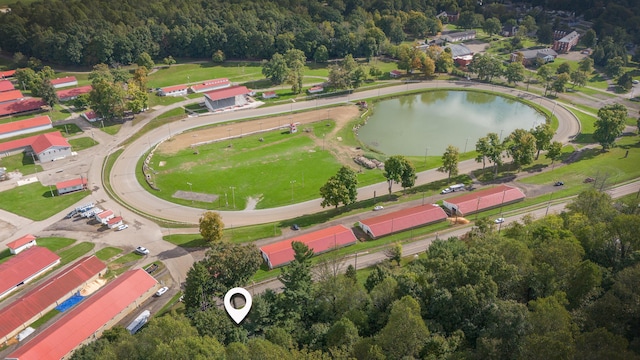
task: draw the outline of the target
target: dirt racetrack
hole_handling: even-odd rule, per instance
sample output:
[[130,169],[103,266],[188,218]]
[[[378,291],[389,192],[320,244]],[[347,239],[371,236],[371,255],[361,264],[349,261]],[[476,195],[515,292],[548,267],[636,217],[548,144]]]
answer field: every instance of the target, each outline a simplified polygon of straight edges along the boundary
[[295,123],[306,124],[324,120],[328,118],[333,119],[336,123],[334,131],[325,138],[330,143],[335,141],[335,133],[351,120],[359,116],[360,112],[359,108],[354,105],[347,105],[335,108],[316,110],[291,114],[257,119],[253,120],[234,123],[229,123],[201,130],[190,131],[174,136],[169,140],[164,142],[158,147],[157,151],[167,154],[173,154],[179,151],[187,148],[196,143],[219,140],[230,137],[237,137],[253,133],[285,127],[290,123]]

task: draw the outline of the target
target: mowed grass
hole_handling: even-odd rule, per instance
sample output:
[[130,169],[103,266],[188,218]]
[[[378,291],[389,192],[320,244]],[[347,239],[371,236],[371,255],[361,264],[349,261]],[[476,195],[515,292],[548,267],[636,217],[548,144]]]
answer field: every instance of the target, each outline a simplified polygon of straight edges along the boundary
[[111,247],[106,247],[96,252],[96,257],[103,261],[106,261],[121,253],[122,253],[123,250],[119,248]]
[[208,80],[219,78],[227,78],[233,82],[244,82],[265,77],[261,73],[262,68],[260,63],[233,63],[217,64],[209,62],[201,64],[181,64],[159,69],[148,77],[148,87],[155,88],[183,84],[192,84]]
[[[29,175],[38,172],[42,171],[42,167],[39,165],[34,165],[33,158],[29,156],[24,153],[13,155],[6,157],[0,158],[0,167],[5,167],[7,170],[7,172],[17,171],[25,175]],[[2,207],[0,203],[0,208]]]
[[60,237],[43,237],[36,240],[38,246],[44,247],[52,251],[52,252],[56,252],[61,249],[65,248],[76,242],[75,239]]
[[77,259],[91,251],[95,247],[95,243],[86,242],[82,242],[70,248],[61,251],[57,254],[61,257],[60,264],[63,265],[67,264]]
[[[176,154],[166,154],[158,153],[153,157],[151,165],[158,173],[155,177],[160,191],[154,193],[161,198],[181,204],[207,208],[232,210],[235,201],[235,209],[244,209],[248,196],[259,200],[256,208],[270,208],[313,199],[318,197],[318,190],[328,178],[336,173],[340,165],[332,155],[313,142],[311,134],[273,131],[269,133],[249,136],[215,143],[198,147],[198,155],[191,149],[185,149]],[[193,192],[219,195],[218,200],[212,203],[173,198],[173,194],[178,190],[191,191],[191,187]],[[164,167],[159,166],[160,161],[165,161]]]
[[[610,185],[627,181],[640,177],[640,141],[637,136],[626,136],[621,138],[617,142],[617,147],[603,153],[600,147],[592,149],[585,149],[578,161],[567,166],[560,167],[548,172],[522,179],[520,182],[534,184],[550,184],[559,179],[565,183],[564,189],[573,188],[579,191],[593,185],[583,183],[584,179],[588,177],[599,179],[606,179],[606,183]],[[630,152],[626,158],[625,155],[628,150]]]
[[69,142],[72,147],[73,151],[79,151],[98,145],[98,142],[93,139],[94,138],[88,137],[79,137],[81,138],[70,139]]
[[[236,228],[231,227],[227,223],[224,231],[223,240],[235,243],[244,243],[272,237],[280,236],[282,233],[282,229],[277,223],[271,223],[267,224],[263,224]],[[199,234],[172,234],[163,237],[163,239],[175,245],[187,248],[200,247],[205,247],[209,246]]]
[[42,186],[39,182],[17,187],[6,191],[0,192],[0,208],[18,215],[37,221],[43,220],[65,209],[90,194],[88,191],[83,191],[65,195],[51,197],[51,192],[49,186]]
[[576,116],[579,120],[581,125],[581,131],[574,141],[579,144],[590,144],[596,142],[593,136],[595,129],[595,123],[597,118],[580,111],[572,110],[572,111]]

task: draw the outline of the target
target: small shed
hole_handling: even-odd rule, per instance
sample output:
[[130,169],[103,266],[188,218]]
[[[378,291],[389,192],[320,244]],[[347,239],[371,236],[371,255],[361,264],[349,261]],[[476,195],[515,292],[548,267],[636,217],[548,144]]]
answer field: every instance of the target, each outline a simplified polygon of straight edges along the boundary
[[389,72],[390,77],[393,78],[398,78],[402,76],[402,72],[399,70],[393,70]]
[[119,216],[117,217],[115,217],[107,221],[107,225],[109,229],[112,229],[117,227],[123,224],[123,218]]
[[269,99],[277,97],[275,91],[267,91],[262,93],[262,98],[265,99]]
[[95,214],[95,220],[105,225],[107,224],[109,220],[113,219],[115,216],[114,212],[111,210],[105,210],[105,211]]
[[56,182],[56,187],[58,195],[62,195],[77,191],[86,190],[87,186],[87,179],[83,177],[73,179],[57,183]]
[[321,86],[313,86],[307,90],[309,94],[313,94],[322,93],[324,90],[325,89]]
[[7,244],[7,247],[9,247],[11,254],[15,255],[19,253],[24,250],[36,245],[36,236],[29,234],[27,234],[18,239],[12,241]]

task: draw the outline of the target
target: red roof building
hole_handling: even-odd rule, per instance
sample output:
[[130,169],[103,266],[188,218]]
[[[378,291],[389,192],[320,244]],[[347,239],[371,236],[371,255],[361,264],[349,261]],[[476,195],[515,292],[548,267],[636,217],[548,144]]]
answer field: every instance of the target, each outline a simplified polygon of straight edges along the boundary
[[78,178],[60,182],[56,183],[56,187],[58,195],[62,195],[73,192],[87,189],[87,179],[83,177]]
[[0,74],[0,79],[5,79],[13,77],[15,74],[16,70],[9,70],[5,71],[1,71]]
[[447,216],[443,209],[438,206],[428,204],[401,210],[359,221],[359,225],[365,233],[369,234],[372,238],[376,238],[390,234],[426,225],[445,220]]
[[82,118],[83,116],[87,121],[92,122],[94,122],[102,119],[93,111],[89,111],[87,112],[82,114]]
[[0,80],[0,92],[4,92],[13,90],[15,89],[14,84],[7,80]]
[[0,318],[4,320],[0,322],[0,344],[5,342],[45,314],[60,303],[79,291],[89,282],[99,277],[106,269],[106,265],[93,255],[81,259],[28,292],[4,308],[0,310]]
[[321,86],[313,86],[306,91],[311,94],[322,93],[324,90],[325,89]]
[[153,294],[157,283],[155,279],[141,269],[127,271],[87,299],[83,301],[52,325],[28,341],[11,354],[7,355],[5,359],[31,360],[50,359],[60,359],[68,355],[79,346],[89,342],[100,336],[103,331],[109,329]]
[[107,221],[107,226],[110,230],[111,229],[123,224],[123,218],[120,216],[116,217],[115,217]]
[[264,99],[268,99],[277,97],[277,95],[275,91],[266,91],[262,93],[262,98]]
[[34,246],[14,256],[0,265],[0,299],[16,289],[20,286],[24,284],[58,264],[60,260],[59,256],[47,249],[42,247]]
[[234,86],[227,88],[204,93],[205,100],[205,104],[210,111],[217,111],[223,109],[233,109],[245,105],[247,102],[245,96],[251,91],[244,86]]
[[99,222],[103,224],[107,224],[107,222],[111,219],[115,217],[114,211],[110,210],[106,210],[94,215],[97,222]]
[[219,89],[226,88],[232,86],[229,80],[225,78],[221,78],[219,79],[215,79],[206,81],[200,84],[191,86],[190,88],[193,93],[197,93],[206,92]]
[[501,185],[491,188],[477,191],[460,196],[455,197],[444,200],[443,204],[452,214],[460,216],[466,216],[473,213],[497,207],[502,205],[524,200],[526,196],[521,190],[515,187],[505,185]]
[[37,154],[38,158],[41,162],[46,161],[51,161],[71,154],[71,146],[59,131],[24,138],[0,143],[0,153],[9,153],[19,151],[27,151],[30,149]]
[[294,260],[294,252],[291,243],[295,241],[304,243],[317,254],[332,250],[339,247],[355,244],[357,240],[352,231],[343,225],[339,225],[299,236],[264,246],[260,248],[262,255],[271,270],[275,267],[282,266]]
[[60,88],[72,86],[76,86],[79,84],[78,83],[77,79],[73,76],[66,76],[68,77],[53,79],[52,78],[51,83],[55,89]]
[[48,115],[22,120],[1,124],[0,125],[0,139],[7,138],[19,135],[47,130],[52,128],[52,122]]
[[83,86],[70,89],[57,91],[57,95],[59,100],[62,101],[68,101],[72,100],[76,98],[80,95],[89,93],[92,89],[92,85],[85,85],[87,86]]
[[393,70],[389,72],[390,76],[390,77],[395,78],[401,77],[404,74],[399,70]]
[[26,112],[34,111],[39,110],[46,105],[42,99],[36,98],[29,98],[19,101],[10,102],[4,103],[0,103],[0,117],[5,116]]
[[11,253],[15,255],[19,253],[24,250],[36,245],[36,237],[30,234],[27,234],[18,239],[15,240],[8,243],[7,246],[10,250]]
[[162,88],[158,91],[158,95],[163,96],[182,96],[187,95],[188,89],[189,88],[185,85],[174,85],[176,86],[171,86]]
[[13,102],[24,99],[24,97],[21,91],[19,90],[12,90],[8,91],[0,92],[0,104],[9,102]]

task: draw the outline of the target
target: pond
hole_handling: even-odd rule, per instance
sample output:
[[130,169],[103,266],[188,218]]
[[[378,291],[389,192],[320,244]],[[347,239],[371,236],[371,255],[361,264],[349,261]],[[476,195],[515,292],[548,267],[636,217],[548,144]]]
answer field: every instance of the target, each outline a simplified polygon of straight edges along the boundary
[[517,128],[529,129],[545,122],[545,117],[530,106],[515,100],[496,95],[472,91],[448,91],[440,90],[405,96],[380,102],[375,105],[374,112],[365,125],[358,129],[358,138],[368,147],[390,155],[422,156],[429,155],[437,156],[443,153],[448,145],[453,145],[459,148],[460,152],[475,150],[477,140],[493,131],[504,138]]

